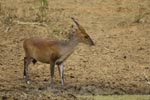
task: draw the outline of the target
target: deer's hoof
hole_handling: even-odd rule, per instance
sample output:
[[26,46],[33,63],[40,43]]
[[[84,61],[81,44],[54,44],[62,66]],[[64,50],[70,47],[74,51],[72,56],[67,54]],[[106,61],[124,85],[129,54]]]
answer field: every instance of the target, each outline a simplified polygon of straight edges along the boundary
[[27,84],[30,84],[30,81],[26,81]]

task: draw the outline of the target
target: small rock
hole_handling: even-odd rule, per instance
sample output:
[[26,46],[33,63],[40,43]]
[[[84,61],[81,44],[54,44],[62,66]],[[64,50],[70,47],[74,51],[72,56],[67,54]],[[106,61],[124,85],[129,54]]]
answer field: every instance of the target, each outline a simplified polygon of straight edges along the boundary
[[122,57],[125,59],[128,57],[126,56]]
[[72,74],[70,77],[71,78],[75,78]]
[[2,99],[3,100],[7,100],[7,97],[6,96],[2,96],[1,100]]
[[48,88],[44,87],[39,87],[38,90],[46,90]]
[[142,19],[139,19],[139,23],[145,23],[145,19],[144,18],[140,18]]

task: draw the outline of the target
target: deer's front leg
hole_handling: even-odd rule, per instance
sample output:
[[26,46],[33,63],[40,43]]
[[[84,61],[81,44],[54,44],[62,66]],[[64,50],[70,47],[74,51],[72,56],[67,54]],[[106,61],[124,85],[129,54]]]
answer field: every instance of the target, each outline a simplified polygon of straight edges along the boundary
[[61,79],[61,84],[63,87],[64,83],[64,67],[63,63],[62,63],[58,65],[59,74]]

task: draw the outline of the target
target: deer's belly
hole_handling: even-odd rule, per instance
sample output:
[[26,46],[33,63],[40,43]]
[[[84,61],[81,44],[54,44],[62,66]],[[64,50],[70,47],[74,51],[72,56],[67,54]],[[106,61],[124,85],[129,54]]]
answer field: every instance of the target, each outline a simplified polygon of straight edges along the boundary
[[33,53],[33,58],[37,60],[38,61],[43,62],[41,63],[46,63],[50,64],[50,57],[49,53],[39,53],[34,55]]
[[41,58],[43,59],[40,58],[38,59],[37,60],[43,63],[45,63],[50,64],[50,60],[49,59],[45,59]]

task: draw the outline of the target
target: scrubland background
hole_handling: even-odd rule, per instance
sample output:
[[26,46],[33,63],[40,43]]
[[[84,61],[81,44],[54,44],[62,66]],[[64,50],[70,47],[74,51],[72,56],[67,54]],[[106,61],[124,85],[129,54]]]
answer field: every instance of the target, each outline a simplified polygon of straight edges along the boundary
[[[40,100],[55,99],[65,99],[76,98],[76,95],[90,95],[113,94],[150,94],[150,0],[47,0],[49,1],[42,4],[42,0],[0,0],[0,95],[1,99],[13,99],[17,100],[24,99]],[[55,68],[55,84],[52,88],[50,85],[49,65],[38,62],[37,64],[29,66],[29,73],[31,84],[27,85],[23,79],[23,63],[24,53],[22,45],[24,39],[35,36],[57,40],[65,39],[68,37],[65,33],[73,23],[70,17],[76,18],[81,25],[82,25],[93,40],[96,45],[92,47],[82,44],[79,45],[71,56],[65,63],[65,85],[62,89],[60,82],[57,68]]]

